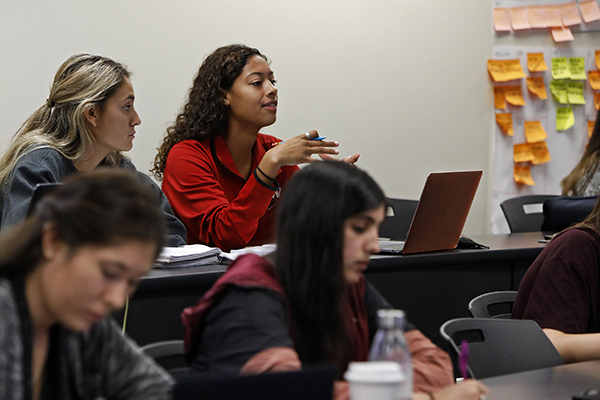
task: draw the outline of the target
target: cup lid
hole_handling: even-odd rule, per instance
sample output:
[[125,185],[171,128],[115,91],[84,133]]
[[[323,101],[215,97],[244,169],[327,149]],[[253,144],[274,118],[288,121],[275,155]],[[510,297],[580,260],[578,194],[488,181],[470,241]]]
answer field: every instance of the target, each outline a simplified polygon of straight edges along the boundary
[[344,377],[347,381],[360,382],[399,382],[404,379],[404,375],[398,363],[391,361],[374,361],[370,362],[351,362],[347,371],[345,372]]

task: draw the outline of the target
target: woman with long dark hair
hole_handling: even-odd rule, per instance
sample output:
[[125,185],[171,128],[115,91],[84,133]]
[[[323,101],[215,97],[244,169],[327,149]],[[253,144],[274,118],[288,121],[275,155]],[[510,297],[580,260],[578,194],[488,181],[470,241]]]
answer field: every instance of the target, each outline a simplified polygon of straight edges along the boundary
[[[237,259],[198,304],[185,310],[183,314],[187,355],[192,364],[192,376],[214,376],[222,374],[257,373],[299,369],[302,364],[331,363],[337,367],[340,377],[350,361],[366,361],[376,328],[376,312],[391,306],[364,278],[363,271],[367,268],[370,256],[379,251],[378,229],[385,216],[386,198],[377,184],[362,170],[341,162],[325,161],[312,164],[298,172],[290,181],[279,210],[277,228],[277,252],[269,260],[252,254]],[[408,322],[405,328],[414,368],[414,387],[416,392],[437,392],[433,395],[439,399],[450,398],[479,399],[479,394],[488,391],[476,381],[455,387],[450,357]],[[338,398],[344,398],[345,384],[337,384]]]
[[[169,128],[156,157],[153,170],[156,178],[163,181],[162,187],[175,212],[188,228],[188,243],[202,243],[226,250],[273,242],[274,237],[275,219],[278,199],[287,182],[297,169],[297,164],[315,161],[311,156],[319,153],[323,158],[337,154],[337,141],[313,140],[319,135],[315,130],[284,140],[260,133],[260,129],[275,123],[278,104],[278,92],[275,79],[266,57],[256,49],[237,44],[218,48],[206,58],[200,67],[183,110],[177,117],[174,125]],[[358,153],[343,160],[352,164],[358,159]]]
[[561,181],[562,193],[564,195],[583,197],[590,196],[596,196],[600,194],[600,120],[597,118],[600,117],[599,111],[594,127],[593,132],[590,138],[582,156],[575,168]]
[[[35,187],[39,184],[60,182],[74,173],[93,170],[99,166],[119,167],[135,171],[135,165],[121,153],[132,148],[137,126],[142,122],[134,106],[135,97],[130,78],[130,73],[124,65],[106,57],[89,54],[77,54],[67,59],[56,72],[47,101],[27,119],[14,136],[0,162],[0,189],[1,225],[2,229],[22,221],[26,217]],[[168,244],[174,247],[185,243],[186,232],[184,226],[173,214],[167,199],[154,182],[147,175],[137,172],[138,178],[154,190],[152,196],[163,211],[168,224]]]
[[163,246],[165,233],[164,219],[154,200],[151,190],[130,171],[105,168],[97,171],[77,174],[67,179],[64,184],[42,198],[32,215],[22,222],[6,230],[0,238],[0,383],[0,396],[3,400],[52,399],[73,400],[78,399],[137,400],[170,398],[172,379],[130,340],[123,336],[109,315],[124,305],[127,297],[132,294],[141,277],[146,274]]

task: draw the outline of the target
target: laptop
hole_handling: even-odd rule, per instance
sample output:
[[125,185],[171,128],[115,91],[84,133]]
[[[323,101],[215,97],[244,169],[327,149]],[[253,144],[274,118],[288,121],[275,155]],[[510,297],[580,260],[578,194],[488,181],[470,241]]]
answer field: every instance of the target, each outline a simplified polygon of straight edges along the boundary
[[405,241],[379,240],[381,254],[410,254],[455,249],[459,240],[482,175],[482,170],[472,171],[439,172],[431,173],[427,179]]
[[321,367],[309,367],[301,371],[274,373],[268,373],[257,375],[231,376],[199,380],[190,379],[181,381],[176,384],[173,391],[173,400],[307,400],[331,400],[333,396],[333,384],[335,376],[335,367],[323,366]]

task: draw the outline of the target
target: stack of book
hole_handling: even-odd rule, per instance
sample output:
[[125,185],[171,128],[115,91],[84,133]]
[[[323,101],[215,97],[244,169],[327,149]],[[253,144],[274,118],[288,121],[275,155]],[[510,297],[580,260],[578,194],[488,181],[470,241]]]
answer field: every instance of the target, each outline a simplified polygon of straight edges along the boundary
[[165,247],[162,251],[154,264],[154,268],[180,268],[213,264],[219,263],[219,256],[222,252],[219,248],[206,246],[201,244],[195,244],[176,247]]

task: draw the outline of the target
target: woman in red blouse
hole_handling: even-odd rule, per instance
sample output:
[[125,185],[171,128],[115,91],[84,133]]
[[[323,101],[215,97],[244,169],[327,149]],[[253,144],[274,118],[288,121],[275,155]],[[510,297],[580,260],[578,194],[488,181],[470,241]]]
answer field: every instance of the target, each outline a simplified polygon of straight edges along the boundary
[[[272,242],[274,238],[275,214],[278,199],[288,180],[298,168],[297,164],[315,161],[311,156],[318,154],[325,158],[338,154],[338,141],[314,140],[319,134],[313,130],[283,141],[272,136],[259,133],[260,129],[276,122],[278,94],[273,73],[266,57],[256,49],[241,45],[229,45],[216,50],[204,60],[195,79],[186,104],[173,125],[169,128],[155,159],[153,172],[158,179],[163,181],[162,187],[176,214],[188,228],[188,243],[201,243],[227,250]],[[343,160],[353,164],[359,157],[358,153]]]

